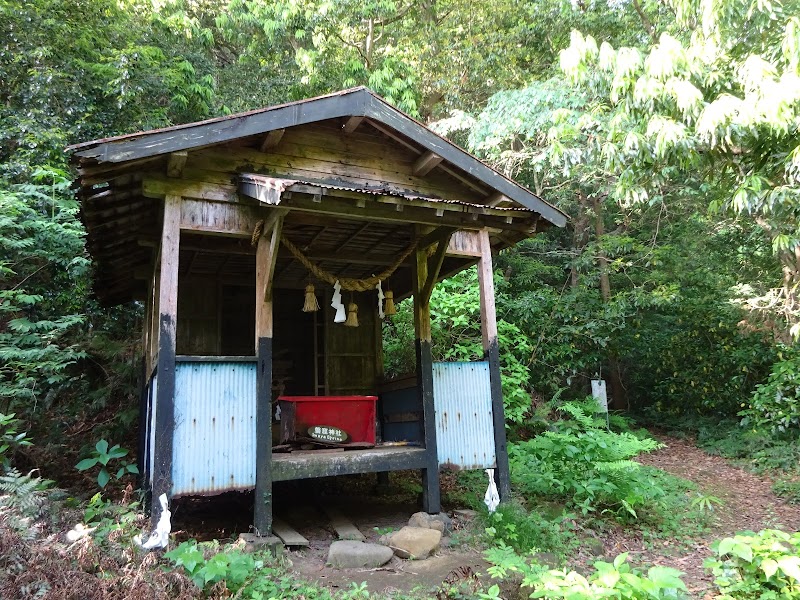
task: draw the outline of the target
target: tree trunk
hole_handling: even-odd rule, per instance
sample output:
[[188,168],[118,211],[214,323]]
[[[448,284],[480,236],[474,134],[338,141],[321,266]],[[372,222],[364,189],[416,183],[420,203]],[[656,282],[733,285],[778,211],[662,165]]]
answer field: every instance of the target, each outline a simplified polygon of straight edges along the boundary
[[[595,196],[592,200],[592,206],[594,214],[595,235],[598,246],[597,261],[599,272],[599,284],[602,301],[607,304],[611,302],[611,290],[608,265],[609,261],[606,253],[602,248],[602,239],[605,234],[605,228],[603,218],[602,200]],[[610,407],[618,410],[628,408],[626,395],[621,376],[619,363],[615,353],[610,349],[607,358],[607,372],[611,390],[611,398]]]

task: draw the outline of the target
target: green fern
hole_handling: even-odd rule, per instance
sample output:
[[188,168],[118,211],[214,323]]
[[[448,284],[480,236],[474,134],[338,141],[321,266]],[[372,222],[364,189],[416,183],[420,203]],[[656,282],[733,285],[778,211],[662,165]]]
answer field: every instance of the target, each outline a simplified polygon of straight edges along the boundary
[[40,477],[34,477],[32,471],[24,475],[17,470],[12,468],[4,475],[0,476],[0,509],[5,509],[24,518],[36,518],[42,515],[46,499],[45,490],[53,483]]
[[582,406],[581,403],[573,402],[567,402],[558,408],[559,411],[569,414],[579,425],[585,429],[594,429],[598,427],[594,417],[589,415],[585,406]]

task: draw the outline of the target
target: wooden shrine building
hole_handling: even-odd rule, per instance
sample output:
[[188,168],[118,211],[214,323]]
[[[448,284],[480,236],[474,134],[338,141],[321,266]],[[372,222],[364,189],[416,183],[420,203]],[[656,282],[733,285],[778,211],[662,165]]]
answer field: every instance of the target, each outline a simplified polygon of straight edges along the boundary
[[[255,489],[254,526],[259,533],[270,533],[273,481],[408,469],[422,472],[424,510],[440,511],[439,467],[495,468],[502,499],[510,494],[492,278],[492,254],[546,227],[565,225],[565,214],[363,88],[206,121],[83,143],[69,148],[76,169],[88,248],[95,262],[95,294],[107,306],[138,299],[146,306],[142,340],[144,382],[141,419],[143,479],[157,510],[157,496],[201,495]],[[477,263],[479,272],[484,360],[476,363],[432,363],[430,297],[436,282]],[[334,399],[345,413],[365,397],[378,397],[375,410],[353,418],[372,421],[372,439],[354,439],[346,451],[272,453],[273,446],[285,444],[285,426],[294,419],[298,435],[310,435],[300,423],[300,404],[283,404],[282,433],[275,441],[277,398]],[[380,293],[398,300],[413,296],[416,351],[415,376],[400,381],[383,381]],[[305,302],[317,299],[321,310],[304,312]]]

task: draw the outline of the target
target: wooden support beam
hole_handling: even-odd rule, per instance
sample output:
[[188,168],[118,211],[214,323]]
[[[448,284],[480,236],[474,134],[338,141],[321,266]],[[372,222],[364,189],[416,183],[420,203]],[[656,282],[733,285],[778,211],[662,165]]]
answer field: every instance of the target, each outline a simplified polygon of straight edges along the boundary
[[182,174],[188,158],[188,151],[184,150],[183,151],[173,152],[169,156],[167,167],[167,176],[173,178],[179,178]]
[[345,247],[363,233],[366,229],[370,227],[371,223],[368,221],[359,227],[357,231],[350,236],[341,244],[336,248],[334,252],[337,253],[341,252]]
[[273,315],[272,289],[274,280],[274,273],[284,216],[284,211],[274,211],[265,222],[264,232],[258,241],[256,252],[256,349],[257,353],[256,408],[256,475],[254,513],[254,525],[257,535],[269,536],[272,528],[272,474],[271,470],[272,456],[272,414],[271,410]]
[[185,199],[181,206],[181,229],[188,232],[193,232],[244,237],[250,237],[259,219],[255,209],[245,205],[201,200]]
[[440,241],[432,257],[428,262],[427,276],[420,292],[422,298],[425,303],[429,304],[433,288],[438,278],[448,245],[449,241],[449,237]]
[[482,257],[481,243],[479,236],[480,232],[472,231],[457,231],[450,237],[447,252],[448,256]]
[[266,152],[271,149],[275,148],[280,142],[285,133],[285,129],[277,129],[269,132],[264,138],[259,148],[261,152]]
[[172,492],[172,474],[173,452],[175,373],[176,331],[178,291],[178,280],[181,197],[168,195],[165,199],[162,234],[159,279],[158,321],[159,325],[158,344],[156,412],[154,460],[151,519],[154,525],[160,515],[159,496],[164,493],[169,497]]
[[495,192],[486,198],[484,204],[489,207],[496,207],[504,203],[511,203],[510,199],[501,193],[499,192]]
[[422,471],[423,499],[423,509],[427,512],[433,514],[441,511],[441,504],[434,397],[431,340],[431,320],[429,300],[425,298],[423,290],[428,279],[428,258],[426,250],[417,249],[414,253],[413,293],[414,305],[415,348],[417,367],[417,383],[423,409],[424,436],[426,455],[426,463]]
[[353,116],[348,119],[342,127],[343,133],[349,134],[354,132],[362,122],[365,118],[362,116]]
[[432,245],[440,242],[444,240],[449,240],[456,230],[455,228],[449,227],[438,227],[419,238],[416,246],[420,249],[424,249]]
[[425,176],[434,168],[442,162],[442,157],[432,152],[429,151],[422,154],[413,165],[413,174],[416,176]]
[[493,424],[496,458],[496,477],[501,501],[509,501],[511,496],[510,479],[501,379],[496,312],[490,239],[487,231],[479,231],[481,256],[478,266],[482,337],[485,360],[489,362],[490,384],[492,403]]
[[[397,259],[397,255],[377,254],[373,254],[369,252],[339,252],[327,254],[316,254],[312,252],[307,254],[307,258],[313,262],[320,263],[344,263],[358,265],[389,267]],[[409,259],[401,263],[401,268],[410,266],[411,262]]]

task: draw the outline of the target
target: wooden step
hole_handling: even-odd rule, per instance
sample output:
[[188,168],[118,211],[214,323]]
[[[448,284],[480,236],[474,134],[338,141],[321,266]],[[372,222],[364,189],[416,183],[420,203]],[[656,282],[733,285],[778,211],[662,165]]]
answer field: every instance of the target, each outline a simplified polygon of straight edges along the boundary
[[300,534],[287,523],[279,518],[273,518],[272,532],[281,539],[285,546],[301,546],[305,547],[309,546],[309,542],[305,537]]
[[365,537],[360,531],[338,508],[331,506],[323,506],[322,509],[329,519],[331,524],[335,530],[339,539],[346,540],[365,541]]

